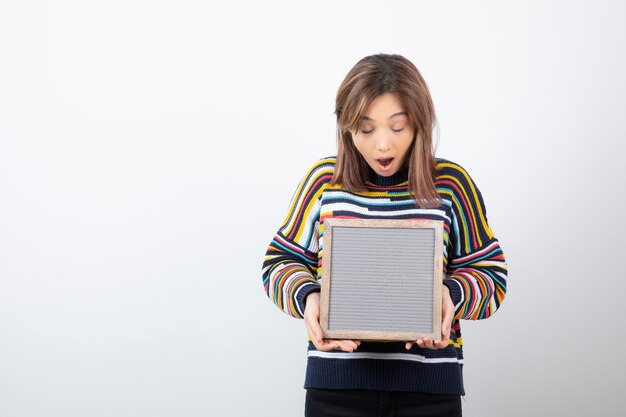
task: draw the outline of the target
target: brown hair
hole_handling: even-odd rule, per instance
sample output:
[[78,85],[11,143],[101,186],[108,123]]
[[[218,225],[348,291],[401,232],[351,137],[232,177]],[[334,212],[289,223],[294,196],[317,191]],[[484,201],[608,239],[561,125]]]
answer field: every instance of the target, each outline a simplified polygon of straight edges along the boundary
[[393,93],[402,105],[414,127],[415,135],[405,160],[408,167],[408,179],[409,189],[417,203],[424,207],[434,207],[438,205],[439,196],[434,185],[434,175],[436,171],[435,157],[432,145],[432,133],[436,121],[433,103],[426,83],[417,69],[409,60],[399,55],[377,54],[362,58],[349,72],[340,86],[336,98],[337,135],[338,147],[337,162],[331,184],[338,184],[349,191],[363,191],[369,176],[368,164],[354,145],[350,131],[356,131],[361,120],[373,99],[386,93]]

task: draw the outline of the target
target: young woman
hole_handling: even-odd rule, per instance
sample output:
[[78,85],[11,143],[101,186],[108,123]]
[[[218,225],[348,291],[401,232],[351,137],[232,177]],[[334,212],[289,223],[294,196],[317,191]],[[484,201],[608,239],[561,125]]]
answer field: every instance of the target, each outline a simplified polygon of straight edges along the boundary
[[[338,91],[335,110],[338,130],[338,156],[321,159],[310,168],[295,192],[286,218],[269,245],[263,265],[263,281],[267,295],[285,313],[304,320],[309,338],[305,386],[307,390],[305,416],[461,416],[460,396],[464,394],[462,373],[463,359],[460,319],[476,320],[490,317],[499,307],[505,297],[507,269],[502,251],[487,222],[485,206],[480,192],[466,170],[456,163],[435,157],[432,144],[432,132],[435,121],[435,112],[427,86],[416,67],[403,56],[380,54],[363,58],[348,73]],[[444,221],[444,235],[442,309],[442,332],[440,340],[422,339],[416,341],[386,342],[323,339],[319,319],[319,297],[322,260],[324,220],[335,216],[377,219],[431,219]]]

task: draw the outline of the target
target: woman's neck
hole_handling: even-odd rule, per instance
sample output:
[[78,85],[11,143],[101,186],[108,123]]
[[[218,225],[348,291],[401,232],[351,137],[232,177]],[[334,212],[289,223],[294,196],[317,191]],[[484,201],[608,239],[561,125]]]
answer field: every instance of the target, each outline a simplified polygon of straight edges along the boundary
[[391,186],[400,184],[408,180],[408,167],[403,167],[397,172],[392,175],[388,176],[383,176],[378,174],[369,166],[369,181],[374,184],[378,186]]

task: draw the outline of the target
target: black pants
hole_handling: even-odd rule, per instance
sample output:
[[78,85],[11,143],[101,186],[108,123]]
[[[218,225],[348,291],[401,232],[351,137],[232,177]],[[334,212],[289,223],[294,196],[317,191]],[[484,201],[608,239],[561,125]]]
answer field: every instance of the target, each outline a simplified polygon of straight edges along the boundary
[[305,407],[305,417],[424,417],[462,417],[460,395],[435,395],[406,392],[397,392],[354,390],[338,390],[308,389],[306,394]]

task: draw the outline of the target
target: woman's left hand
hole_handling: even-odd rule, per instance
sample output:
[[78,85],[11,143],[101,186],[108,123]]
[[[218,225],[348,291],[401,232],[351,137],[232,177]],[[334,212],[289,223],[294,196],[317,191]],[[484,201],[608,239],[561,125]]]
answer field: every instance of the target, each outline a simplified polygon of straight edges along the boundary
[[453,303],[451,299],[448,287],[442,284],[442,317],[441,340],[433,340],[429,338],[422,338],[417,340],[416,342],[410,341],[406,342],[406,349],[409,351],[415,342],[419,347],[435,350],[447,347],[449,343],[450,331],[452,321],[455,311]]

